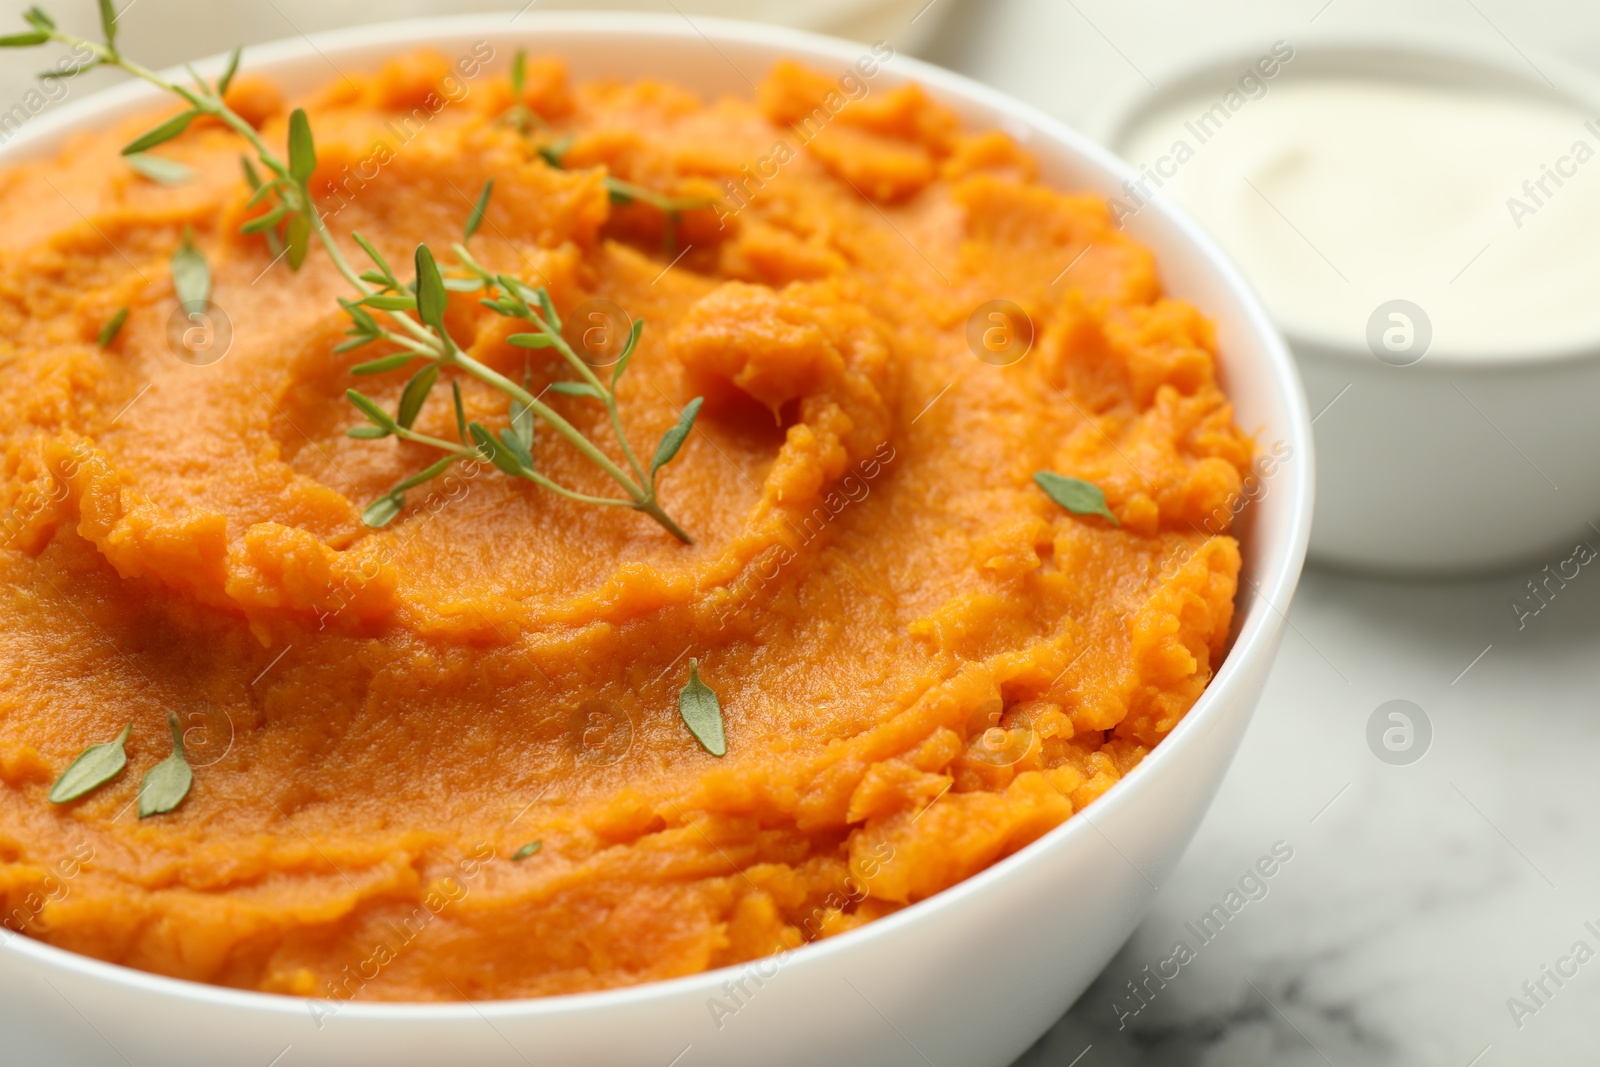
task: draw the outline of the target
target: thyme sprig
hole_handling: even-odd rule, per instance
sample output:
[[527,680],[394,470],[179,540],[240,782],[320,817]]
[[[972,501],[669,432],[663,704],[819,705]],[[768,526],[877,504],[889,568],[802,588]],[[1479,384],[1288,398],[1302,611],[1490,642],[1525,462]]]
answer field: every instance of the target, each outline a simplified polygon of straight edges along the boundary
[[[415,249],[415,281],[403,283],[369,241],[351,233],[373,266],[358,273],[343,254],[317,208],[309,185],[318,161],[306,111],[296,108],[289,117],[286,159],[273,152],[253,126],[229,107],[224,99],[240,64],[241,50],[236,47],[215,84],[187,68],[193,84],[173,82],[122,55],[116,45],[117,15],[109,0],[99,0],[103,42],[91,41],[61,30],[51,16],[35,6],[24,14],[31,31],[0,38],[0,47],[30,47],[58,41],[91,56],[72,70],[75,75],[98,66],[114,67],[183,99],[189,107],[142,134],[121,151],[133,158],[183,134],[198,117],[215,118],[247,142],[262,170],[245,154],[240,161],[251,192],[247,209],[265,209],[239,227],[243,234],[262,234],[274,256],[282,252],[292,270],[302,267],[314,236],[356,296],[338,301],[351,320],[350,339],[334,349],[342,353],[381,340],[400,351],[352,367],[357,375],[380,374],[424,361],[405,386],[393,416],[355,388],[346,396],[369,421],[348,434],[367,440],[392,436],[436,449],[442,457],[394,487],[362,511],[366,526],[383,527],[403,510],[406,491],[439,476],[460,460],[485,459],[505,474],[531,482],[578,503],[631,508],[647,514],[685,544],[692,538],[661,506],[657,492],[659,469],[679,452],[699,411],[700,398],[691,401],[660,443],[647,473],[627,440],[617,410],[616,386],[638,343],[642,323],[637,322],[608,382],[602,382],[561,336],[561,320],[546,289],[483,267],[465,248],[486,213],[492,184],[487,183],[469,218],[462,241],[452,245],[460,261],[447,280],[426,243]],[[498,314],[527,322],[533,330],[512,335],[510,343],[527,349],[554,348],[578,374],[580,381],[557,391],[600,401],[626,463],[626,470],[563,416],[519,384],[466,353],[451,334],[445,320],[448,291],[483,291],[480,303]],[[508,427],[496,433],[464,418],[459,383],[451,381],[458,440],[454,442],[416,431],[414,423],[446,367],[478,379],[508,397]],[[560,485],[539,470],[534,459],[534,419],[542,421],[622,487],[621,497],[596,496]],[[512,76],[519,86],[525,61],[519,57]],[[185,264],[189,274],[205,269],[203,261]],[[197,254],[187,237],[180,257]]]
[[[452,245],[462,275],[446,279],[427,245],[419,245],[414,256],[415,287],[402,283],[380,253],[358,234],[351,234],[374,265],[361,276],[371,288],[360,300],[340,300],[351,319],[350,340],[337,347],[344,351],[382,340],[402,351],[354,366],[351,372],[366,376],[400,369],[419,359],[426,364],[409,379],[393,416],[355,388],[346,395],[370,422],[348,432],[358,438],[394,437],[436,449],[443,457],[374,502],[362,516],[369,526],[382,526],[400,512],[408,489],[440,475],[458,460],[485,459],[508,476],[524,479],[581,504],[628,507],[644,512],[687,544],[691,537],[662,509],[657,498],[658,471],[677,454],[698,413],[702,399],[693,399],[664,437],[648,470],[641,464],[622,427],[615,390],[636,349],[644,323],[638,319],[607,381],[603,381],[561,336],[562,322],[547,289],[487,268],[465,246],[487,209],[490,187],[487,183],[466,225],[463,240]],[[444,322],[448,291],[483,291],[478,303],[502,316],[526,323],[534,329],[509,335],[510,345],[526,349],[554,349],[578,375],[579,382],[560,383],[557,392],[600,401],[628,469],[624,469],[558,412],[521,385],[468,355],[454,342]],[[495,434],[477,421],[465,421],[458,390],[455,394],[457,442],[418,432],[414,424],[443,367],[456,367],[496,388],[508,398],[507,426]],[[626,496],[605,498],[560,485],[539,470],[534,454],[534,418],[544,422],[617,483]],[[385,313],[393,323],[422,328],[408,336],[380,324],[373,312]]]

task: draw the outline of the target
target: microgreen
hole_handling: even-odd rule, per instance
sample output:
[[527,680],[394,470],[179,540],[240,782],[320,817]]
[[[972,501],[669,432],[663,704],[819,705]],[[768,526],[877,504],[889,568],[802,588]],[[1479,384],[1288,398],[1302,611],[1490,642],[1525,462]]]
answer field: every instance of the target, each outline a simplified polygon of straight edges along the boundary
[[99,347],[106,348],[113,342],[120,332],[129,314],[129,310],[126,306],[118,308],[102,326],[97,337],[97,343]]
[[512,862],[519,862],[536,854],[542,847],[542,840],[535,840],[520,847],[511,857]]
[[727,750],[722,713],[717,695],[700,679],[697,660],[690,658],[690,679],[680,692],[678,704],[681,717],[692,733],[706,751],[715,756],[725,756]]
[[1107,506],[1104,493],[1099,487],[1089,482],[1048,471],[1039,471],[1034,474],[1034,482],[1056,503],[1071,513],[1078,515],[1101,515],[1116,526],[1121,524]]
[[49,794],[50,801],[57,804],[69,802],[87,794],[117,776],[126,764],[125,744],[131,731],[129,723],[113,741],[89,746],[66,769],[55,782]]
[[[654,486],[665,443],[647,476],[622,430],[615,389],[627,360],[620,361],[607,387],[561,337],[561,319],[547,290],[482,267],[465,248],[485,220],[493,185],[487,181],[467,220],[447,275],[426,243],[415,248],[415,285],[402,282],[376,248],[357,234],[350,235],[373,265],[360,273],[353,269],[318,211],[309,185],[318,163],[309,117],[299,108],[289,116],[286,154],[280,156],[223,98],[238,71],[241,53],[235,48],[214,87],[190,69],[191,84],[180,84],[124,57],[115,45],[116,15],[108,0],[101,0],[103,43],[62,32],[47,13],[32,7],[23,15],[31,32],[0,38],[0,47],[26,47],[55,41],[90,56],[71,72],[75,74],[100,66],[114,67],[180,97],[188,106],[123,147],[132,165],[148,168],[153,157],[134,158],[184,133],[200,116],[216,119],[246,142],[251,153],[241,157],[251,210],[262,209],[240,226],[241,233],[262,236],[275,258],[281,252],[293,271],[302,267],[314,237],[356,295],[338,302],[352,323],[335,352],[344,353],[378,341],[398,350],[358,364],[352,372],[371,376],[404,368],[414,358],[427,363],[410,378],[393,417],[356,389],[346,395],[370,423],[346,431],[359,440],[393,436],[443,452],[443,457],[372,502],[361,514],[368,527],[383,527],[402,512],[406,490],[445,472],[457,461],[484,458],[508,475],[529,481],[578,503],[629,508],[645,513],[686,544],[692,539],[662,508]],[[531,347],[552,347],[591,389],[584,395],[602,404],[622,458],[620,463],[532,392],[461,350],[446,323],[449,292],[481,292],[480,304],[530,326]],[[497,435],[464,418],[458,381],[451,381],[458,441],[452,442],[417,431],[413,426],[428,396],[445,369],[476,379],[507,396],[511,428]],[[596,496],[559,485],[534,466],[534,420],[541,421],[621,487],[621,496]],[[202,311],[210,299],[211,272],[187,232],[172,264],[175,290],[185,310]],[[527,63],[520,55],[513,64],[514,124],[523,134],[544,122],[521,102]],[[671,213],[687,206],[623,182],[610,187],[617,196],[660,204]],[[665,456],[669,460],[689,430],[680,419],[677,444]],[[638,339],[637,328],[629,343],[629,356]],[[685,411],[698,412],[698,398]]]
[[185,758],[182,730],[176,716],[169,713],[168,717],[173,746],[171,754],[146,773],[142,782],[138,799],[138,817],[142,819],[174,810],[186,797],[193,783],[193,773]]

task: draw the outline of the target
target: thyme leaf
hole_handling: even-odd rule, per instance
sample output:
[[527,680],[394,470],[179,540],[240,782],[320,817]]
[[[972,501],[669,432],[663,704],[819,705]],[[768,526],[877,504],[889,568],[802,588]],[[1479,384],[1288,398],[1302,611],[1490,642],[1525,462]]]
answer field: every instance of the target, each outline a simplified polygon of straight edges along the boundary
[[1120,526],[1118,519],[1107,506],[1104,492],[1093,483],[1048,471],[1039,471],[1034,474],[1034,482],[1056,503],[1071,513],[1078,515],[1099,515],[1110,521],[1113,526]]
[[438,365],[430,363],[419,371],[410,379],[405,387],[400,401],[396,420],[400,427],[410,429],[440,374]]
[[465,225],[463,241],[469,240],[477,231],[483,221],[493,187],[493,179],[488,179],[485,183],[479,198],[474,205]]
[[178,185],[194,179],[194,170],[183,163],[160,156],[142,152],[124,156],[128,166],[144,177],[163,185]]
[[419,244],[415,254],[417,281],[416,303],[419,319],[443,336],[447,336],[444,317],[447,307],[448,296],[439,270],[430,249],[424,244]]
[[376,499],[362,511],[362,521],[367,527],[376,529],[385,527],[400,513],[404,506],[405,500],[403,495],[392,492]]
[[211,273],[205,257],[194,244],[192,228],[186,227],[181,245],[170,261],[174,290],[181,308],[188,314],[203,312],[210,303],[211,285]]
[[613,390],[631,361],[644,327],[644,321],[641,317],[633,321],[628,338],[621,354],[613,368],[611,380],[611,386]]
[[193,773],[185,758],[182,730],[176,716],[168,712],[169,726],[173,742],[173,750],[169,756],[146,773],[141,785],[138,801],[138,817],[142,819],[174,810],[187,796],[193,782]]
[[401,352],[352,366],[350,372],[357,375],[369,375],[383,373],[402,368],[409,362],[417,357],[413,353],[407,352]]
[[534,464],[530,448],[513,429],[508,428],[499,431],[499,438],[501,442],[516,458],[522,468],[532,469]]
[[49,793],[50,801],[57,804],[65,803],[83,796],[116,777],[126,765],[125,744],[131,732],[130,722],[113,741],[93,745],[83,750],[58,778]]
[[199,116],[200,112],[192,109],[180,113],[163,122],[132,141],[121,150],[121,155],[130,156],[144,152],[176,137],[184,132],[193,120]]
[[701,680],[696,659],[690,658],[690,678],[680,693],[678,701],[680,716],[704,749],[712,755],[720,757],[725,756],[727,749],[722,712],[716,693]]
[[110,0],[98,0],[99,14],[103,33],[105,37],[107,46],[114,48],[118,17],[115,8]]
[[487,429],[477,422],[471,422],[467,428],[480,454],[504,473],[514,476],[520,476],[523,469],[518,455],[499,438],[491,434]]
[[458,439],[464,446],[468,441],[468,434],[464,412],[461,390],[458,382],[452,382],[452,394]]
[[317,160],[308,118],[303,108],[296,108],[290,115],[288,144],[289,152],[289,174],[295,181],[303,184],[311,177],[315,169]]
[[237,72],[242,54],[242,45],[235,47],[230,54],[228,62],[223,74],[218,81],[216,89],[216,94],[221,97],[226,95]]
[[347,389],[346,396],[375,426],[385,431],[385,435],[397,433],[399,429],[394,420],[385,411],[369,398],[355,389]]
[[290,216],[285,233],[288,252],[286,258],[292,270],[298,270],[303,263],[308,252],[311,227],[310,218],[305,213],[295,213]]
[[106,348],[113,342],[120,332],[129,314],[129,309],[125,306],[118,308],[102,326],[97,337],[97,343],[99,347]]
[[675,457],[690,433],[704,399],[697,396],[685,406],[677,423],[663,437],[652,460],[650,471],[652,484],[660,468],[669,462]]

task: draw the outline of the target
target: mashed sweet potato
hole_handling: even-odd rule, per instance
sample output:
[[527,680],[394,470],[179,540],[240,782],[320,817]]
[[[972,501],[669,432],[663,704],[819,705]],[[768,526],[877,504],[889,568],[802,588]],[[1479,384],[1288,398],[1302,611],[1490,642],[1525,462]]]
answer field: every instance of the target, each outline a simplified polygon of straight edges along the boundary
[[[1241,556],[1226,526],[1253,455],[1217,382],[1212,327],[1193,307],[1164,298],[1152,254],[1114,228],[1103,201],[1038,185],[1032,160],[1000,133],[966,130],[919,90],[779,65],[752,99],[703,100],[666,83],[571,84],[557,59],[531,63],[521,102],[504,78],[423,54],[309,96],[327,221],[345,248],[362,231],[394,264],[455,239],[486,177],[496,189],[473,250],[486,264],[549,284],[558,309],[605,298],[648,323],[619,400],[630,438],[654,443],[693,395],[707,397],[697,431],[663,477],[662,501],[696,539],[684,546],[640,513],[575,504],[479,464],[421,489],[391,527],[366,529],[360,509],[430,459],[419,445],[350,439],[349,367],[372,352],[341,353],[344,284],[319,248],[296,274],[238,225],[248,216],[236,135],[203,121],[159,152],[194,169],[192,181],[165,187],[125,167],[117,150],[159,115],[75,139],[58,158],[0,172],[0,507],[0,896],[7,928],[104,960],[211,983],[341,1000],[523,997],[641,983],[759,957],[843,932],[938,892],[1055,828],[1126,775],[1192,706],[1219,664],[1229,632]],[[232,337],[221,360],[178,359],[169,260],[189,226],[209,262]],[[142,774],[171,751],[167,713],[181,720],[196,784],[179,809],[142,821],[132,807]],[[974,355],[967,320],[997,297],[1026,309],[1037,337],[1028,356],[1006,367]],[[132,723],[126,770],[86,798],[55,806],[46,793],[78,752]],[[520,378],[527,353],[504,343],[505,322],[458,292],[448,314],[480,359]],[[718,759],[698,745],[676,710],[692,657],[722,703],[729,753]],[[1068,513],[1031,481],[1046,469],[1098,484],[1119,522]],[[273,145],[285,142],[286,103],[270,83],[241,79],[229,97]],[[604,477],[559,439],[540,431],[538,461],[564,483],[604,490]],[[608,198],[606,173],[667,194],[713,200],[673,221],[649,203]],[[463,379],[468,417],[504,426],[503,401]],[[418,427],[452,438],[451,405],[436,393]],[[604,437],[596,404],[556,397],[574,423]],[[538,139],[571,134],[560,169],[535,152]],[[362,379],[391,406],[405,375]],[[535,113],[530,136],[501,120],[516,102]],[[559,362],[534,352],[535,384],[563,376]],[[131,314],[105,349],[96,334],[121,306]]]

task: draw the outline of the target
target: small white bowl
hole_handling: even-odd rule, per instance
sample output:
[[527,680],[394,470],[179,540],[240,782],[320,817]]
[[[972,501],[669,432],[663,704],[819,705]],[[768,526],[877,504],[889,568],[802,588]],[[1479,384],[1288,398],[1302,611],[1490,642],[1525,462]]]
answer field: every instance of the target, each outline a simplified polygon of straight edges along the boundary
[[[1402,367],[1381,360],[1363,343],[1333,336],[1280,315],[1277,320],[1292,345],[1314,409],[1319,502],[1310,550],[1312,562],[1356,570],[1431,576],[1501,569],[1571,548],[1600,510],[1600,335],[1582,344],[1528,345],[1515,352],[1455,353],[1435,344],[1419,361]],[[1271,84],[1307,77],[1376,76],[1428,84],[1544,96],[1600,114],[1600,79],[1555,59],[1444,37],[1413,40],[1387,33],[1292,42],[1296,53]],[[1086,128],[1112,149],[1125,150],[1142,124],[1160,110],[1197,93],[1220,94],[1266,49],[1258,44],[1158,77],[1159,89],[1144,88],[1104,106]],[[1531,64],[1553,79],[1559,90],[1546,83]]]
[[[797,1065],[844,1063],[1004,1067],[1058,1018],[1127,938],[1182,853],[1222,779],[1267,678],[1305,555],[1312,501],[1310,423],[1291,359],[1262,307],[1222,253],[1183,215],[1163,207],[1139,218],[1136,235],[1156,251],[1168,290],[1201,306],[1218,324],[1224,377],[1240,421],[1288,456],[1254,491],[1243,518],[1245,571],[1232,650],[1196,707],[1141,765],[1084,814],[953,888],[852,933],[741,967],[626,989],[525,1001],[417,1004],[315,1001],[214,987],[160,977],[82,957],[18,935],[0,944],[0,1021],[10,1061],[105,1067],[160,1063],[167,1067],[459,1064]],[[512,26],[503,15],[404,22],[335,33],[250,50],[246,67],[276,77],[291,91],[327,80],[330,66],[366,69],[399,51],[426,45],[453,55],[484,39],[496,47],[498,72],[517,46],[565,55],[576,78],[668,77],[704,93],[743,94],[781,56],[842,72],[866,46],[796,32],[716,20],[529,13]],[[976,127],[1004,127],[1039,157],[1045,179],[1061,187],[1113,192],[1130,173],[1112,154],[1029,107],[938,68],[896,57],[878,76],[877,86],[914,79]],[[67,135],[157,104],[156,93],[130,84],[38,119],[0,153],[0,164],[52,151]],[[741,981],[743,1007],[717,1024],[709,1004]]]

